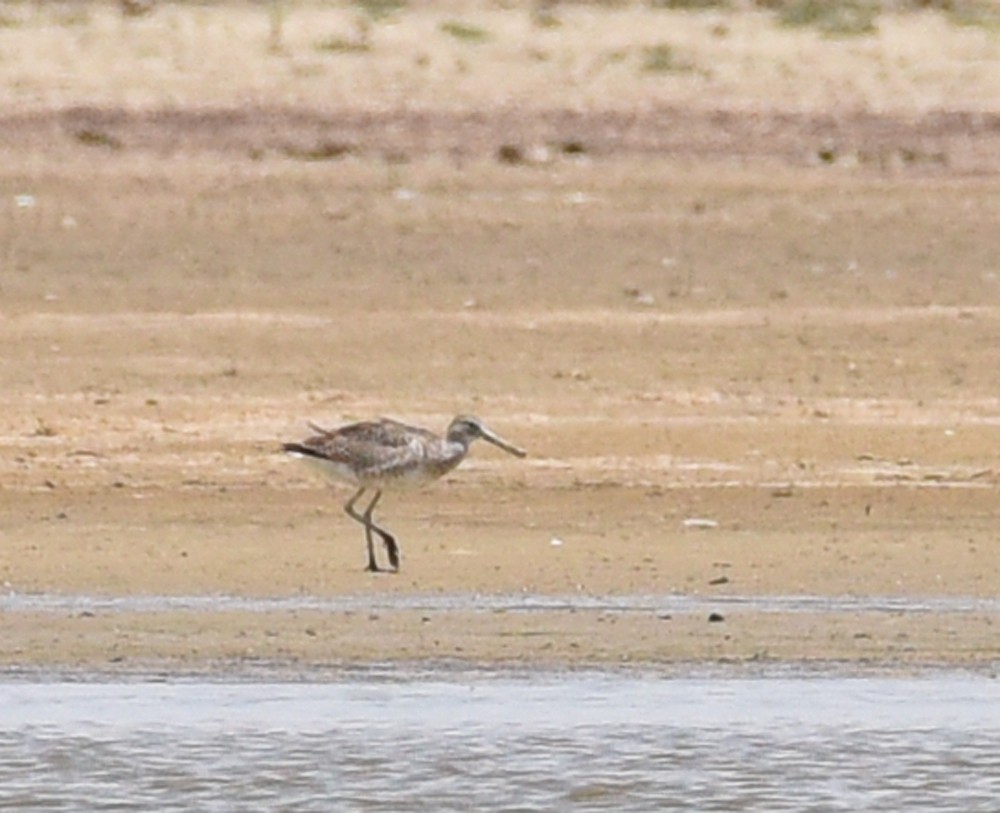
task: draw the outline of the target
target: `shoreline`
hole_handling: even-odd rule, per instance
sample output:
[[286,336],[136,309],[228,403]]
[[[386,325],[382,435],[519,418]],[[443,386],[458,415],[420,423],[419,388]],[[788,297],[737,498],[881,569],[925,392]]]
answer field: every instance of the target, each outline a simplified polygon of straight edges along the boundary
[[817,597],[645,597],[631,605],[620,596],[571,602],[556,596],[500,601],[494,596],[436,596],[431,599],[404,595],[389,603],[368,597],[316,599],[302,596],[268,601],[207,596],[203,602],[142,598],[85,601],[69,595],[38,610],[38,600],[24,608],[3,607],[8,648],[0,662],[5,670],[94,673],[233,674],[300,671],[303,675],[361,669],[439,670],[444,663],[450,669],[498,672],[635,669],[669,673],[692,669],[825,671],[830,668],[857,674],[951,669],[991,674],[1000,666],[992,629],[1000,616],[996,599],[924,600],[851,598],[829,601],[825,610]]

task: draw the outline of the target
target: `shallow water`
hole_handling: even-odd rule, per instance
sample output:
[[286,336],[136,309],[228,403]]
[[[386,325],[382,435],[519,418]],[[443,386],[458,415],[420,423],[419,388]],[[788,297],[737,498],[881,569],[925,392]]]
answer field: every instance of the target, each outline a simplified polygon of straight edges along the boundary
[[702,613],[709,609],[733,607],[759,612],[855,613],[918,612],[953,613],[1000,613],[1000,598],[952,596],[923,597],[901,596],[732,595],[704,596],[684,594],[662,595],[629,594],[607,595],[570,594],[558,596],[525,593],[506,594],[453,593],[364,595],[265,597],[248,597],[229,595],[161,595],[103,596],[83,594],[33,593],[0,593],[0,612],[132,612],[149,613],[173,611],[215,612],[233,611],[262,613],[299,611],[340,612],[412,610],[432,613],[464,611],[499,612],[535,612],[591,610],[621,613]]
[[0,682],[0,807],[54,810],[232,810],[236,809],[441,811],[446,810],[533,810],[950,811],[997,811],[1000,790],[1000,681],[991,678],[936,674],[913,678],[774,677],[693,679],[609,674],[542,674],[528,678],[456,673],[430,677],[387,673],[323,683],[275,682]]

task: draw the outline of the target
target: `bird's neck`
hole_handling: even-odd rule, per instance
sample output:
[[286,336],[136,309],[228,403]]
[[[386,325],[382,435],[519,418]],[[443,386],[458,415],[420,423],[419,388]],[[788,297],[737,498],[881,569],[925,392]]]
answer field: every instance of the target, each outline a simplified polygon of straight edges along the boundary
[[440,454],[435,456],[436,460],[435,468],[441,475],[450,471],[459,465],[468,453],[469,443],[466,438],[450,436],[441,442]]

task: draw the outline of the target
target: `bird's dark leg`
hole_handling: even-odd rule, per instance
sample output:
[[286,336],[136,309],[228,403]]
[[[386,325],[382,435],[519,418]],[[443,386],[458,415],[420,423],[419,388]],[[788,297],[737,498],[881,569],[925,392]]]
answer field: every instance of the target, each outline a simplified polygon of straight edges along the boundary
[[376,525],[372,518],[373,512],[382,495],[381,490],[377,490],[375,495],[365,511],[364,516],[366,522],[366,526],[377,533],[383,541],[389,559],[390,565],[394,571],[399,571],[399,546],[394,536],[384,529]]
[[365,529],[368,558],[367,570],[371,572],[379,572],[381,568],[378,567],[374,552],[373,532],[379,536],[385,546],[391,567],[398,572],[399,566],[399,560],[398,545],[393,535],[374,523],[372,516],[374,510],[382,495],[382,491],[378,490],[362,515],[355,510],[355,504],[366,491],[366,487],[361,487],[352,497],[345,506],[345,512],[353,519],[363,525]]
[[364,526],[366,539],[368,562],[365,570],[372,572],[380,572],[375,558],[371,524],[366,517],[358,513],[354,507],[357,500],[362,496],[365,491],[365,487],[361,487],[344,506],[344,510],[350,517]]

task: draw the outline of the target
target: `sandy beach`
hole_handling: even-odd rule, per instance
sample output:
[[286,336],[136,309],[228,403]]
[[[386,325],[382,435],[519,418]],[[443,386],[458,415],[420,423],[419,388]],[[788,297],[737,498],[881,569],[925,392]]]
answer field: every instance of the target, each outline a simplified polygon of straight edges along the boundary
[[[956,25],[936,11],[880,16],[875,33],[843,38],[781,25],[765,12],[559,6],[559,25],[534,23],[530,8],[431,3],[361,27],[352,9],[290,4],[278,30],[260,7],[170,4],[133,21],[108,4],[3,7],[0,47],[15,67],[0,82],[0,611],[3,668],[234,673],[266,664],[304,669],[391,663],[564,667],[807,664],[908,670],[939,665],[994,671],[1000,658],[1000,541],[997,517],[1000,435],[1000,89],[993,75],[1000,44],[991,28]],[[321,426],[387,415],[443,432],[454,413],[472,413],[530,453],[523,461],[479,443],[459,470],[423,492],[386,495],[378,516],[400,539],[404,564],[398,575],[364,573],[364,534],[341,511],[351,489],[331,486],[278,449]],[[649,49],[670,43],[675,64],[651,69]],[[932,39],[936,49],[921,68],[911,54]],[[172,597],[218,597],[190,607]]]

